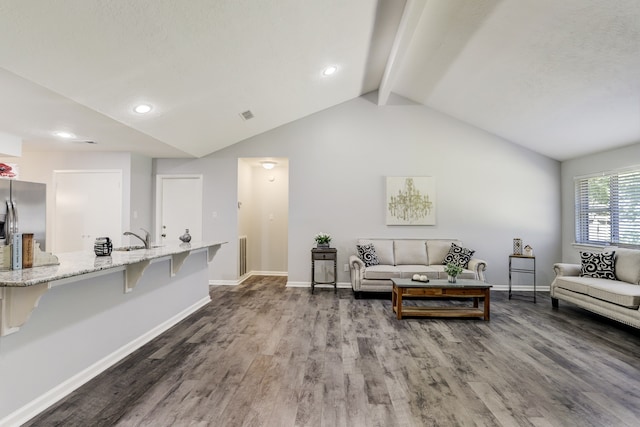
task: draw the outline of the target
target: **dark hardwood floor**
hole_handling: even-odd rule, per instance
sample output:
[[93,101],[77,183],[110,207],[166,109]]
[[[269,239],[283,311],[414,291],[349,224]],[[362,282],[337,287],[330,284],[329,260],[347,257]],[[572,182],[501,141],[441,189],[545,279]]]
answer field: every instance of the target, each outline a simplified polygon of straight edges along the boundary
[[541,426],[640,426],[640,332],[561,302],[559,310],[552,310],[548,295],[539,293],[537,305],[526,299],[507,300],[505,292],[492,292],[491,322],[473,319],[394,319],[389,299],[355,298],[350,290],[315,289],[285,288],[285,278],[255,277],[236,287],[212,287],[213,302],[29,422],[28,426]]

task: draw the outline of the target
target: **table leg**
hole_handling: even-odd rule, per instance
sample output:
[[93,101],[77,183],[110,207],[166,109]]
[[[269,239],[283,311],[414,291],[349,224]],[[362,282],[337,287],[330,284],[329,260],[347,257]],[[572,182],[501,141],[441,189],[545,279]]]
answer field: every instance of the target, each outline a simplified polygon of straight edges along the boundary
[[315,263],[313,257],[312,259],[311,278],[311,291],[312,295],[314,293],[315,275]]
[[473,300],[473,306],[474,308],[478,308],[479,304],[479,299],[478,297],[474,297]]
[[484,300],[484,320],[489,321],[490,319],[490,289],[486,289],[484,293],[485,293]]
[[397,306],[396,308],[397,300],[397,288],[395,284],[392,287],[392,312],[396,312],[397,314]]
[[397,298],[396,302],[397,306],[397,319],[402,319],[402,290],[403,289],[399,288],[397,290]]
[[337,293],[337,259],[334,259],[334,293]]

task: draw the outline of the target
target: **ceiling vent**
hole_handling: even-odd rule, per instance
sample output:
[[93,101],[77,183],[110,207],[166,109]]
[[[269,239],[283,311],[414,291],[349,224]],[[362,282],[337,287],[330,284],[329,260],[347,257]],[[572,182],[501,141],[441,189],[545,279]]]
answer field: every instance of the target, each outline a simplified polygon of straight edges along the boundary
[[249,110],[247,110],[239,114],[245,121],[254,118],[254,114]]

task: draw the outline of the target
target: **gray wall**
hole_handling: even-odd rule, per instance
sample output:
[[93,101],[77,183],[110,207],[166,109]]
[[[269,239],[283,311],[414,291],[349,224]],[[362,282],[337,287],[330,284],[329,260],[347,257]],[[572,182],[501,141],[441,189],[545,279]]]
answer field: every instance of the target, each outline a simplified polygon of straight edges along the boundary
[[[288,261],[289,283],[309,283],[310,258],[309,251],[314,244],[313,236],[320,231],[331,233],[339,257],[339,282],[349,282],[349,275],[341,269],[355,249],[356,240],[361,237],[459,238],[489,264],[486,278],[494,284],[503,285],[508,281],[508,255],[512,250],[512,238],[519,237],[534,248],[538,262],[538,284],[547,286],[553,278],[552,264],[560,258],[561,249],[560,210],[560,163],[530,151],[425,107],[404,102],[379,108],[370,96],[363,96],[246,140],[201,159],[154,159],[154,173],[202,173],[204,177],[204,239],[230,241],[222,248],[210,266],[210,278],[217,282],[237,280],[238,192],[238,158],[267,156],[289,158],[289,222]],[[433,226],[385,226],[385,176],[434,176],[436,181],[437,224]]]
[[563,162],[561,166],[562,216],[562,262],[579,263],[579,247],[574,246],[575,238],[575,208],[574,177],[634,166],[640,167],[640,143],[629,146],[599,153]]

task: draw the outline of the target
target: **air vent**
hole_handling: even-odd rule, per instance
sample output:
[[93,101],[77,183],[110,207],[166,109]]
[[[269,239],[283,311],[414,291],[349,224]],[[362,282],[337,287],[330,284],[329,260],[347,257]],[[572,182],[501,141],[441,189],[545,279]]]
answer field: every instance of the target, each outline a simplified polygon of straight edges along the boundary
[[97,142],[88,140],[87,141],[83,141],[84,143],[91,144],[97,144]]
[[245,121],[254,118],[254,114],[249,110],[247,110],[239,114]]

